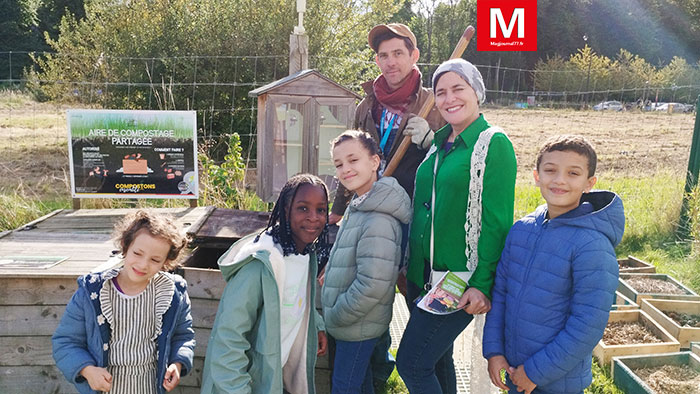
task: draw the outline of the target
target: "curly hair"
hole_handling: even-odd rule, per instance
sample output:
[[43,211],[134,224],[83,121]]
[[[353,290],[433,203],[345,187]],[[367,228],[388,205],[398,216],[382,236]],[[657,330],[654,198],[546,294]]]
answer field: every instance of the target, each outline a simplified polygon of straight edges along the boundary
[[583,156],[587,159],[588,167],[588,177],[594,176],[595,174],[597,163],[597,156],[593,147],[587,139],[579,135],[557,135],[548,139],[541,148],[538,153],[536,161],[536,168],[538,171],[544,154],[555,151],[568,151],[577,153]]
[[179,260],[181,250],[187,245],[188,241],[187,237],[183,232],[181,228],[171,216],[158,213],[148,210],[139,209],[138,211],[128,214],[115,225],[114,233],[115,245],[119,250],[122,255],[125,255],[139,231],[146,230],[151,236],[164,238],[170,245],[170,249],[167,255],[163,269],[167,271],[174,270],[183,264]]
[[[255,239],[256,243],[259,239],[261,234],[266,232],[273,238],[274,242],[280,244],[282,248],[284,257],[291,254],[298,254],[295,243],[292,236],[290,224],[288,221],[288,212],[293,202],[300,187],[304,185],[320,186],[323,189],[327,202],[329,193],[326,185],[321,179],[314,175],[310,174],[299,174],[290,178],[283,187],[275,204],[266,228],[261,231]],[[319,262],[327,258],[330,251],[330,244],[328,236],[328,217],[326,217],[326,222],[321,233],[315,242],[305,248],[302,254],[306,254],[312,251],[316,253]]]

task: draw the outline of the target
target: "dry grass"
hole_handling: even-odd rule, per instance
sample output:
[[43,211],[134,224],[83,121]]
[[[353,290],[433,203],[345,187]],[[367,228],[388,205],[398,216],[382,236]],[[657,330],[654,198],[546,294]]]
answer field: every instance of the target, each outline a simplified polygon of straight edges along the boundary
[[681,174],[686,170],[695,117],[691,114],[668,114],[664,112],[609,112],[537,109],[527,110],[485,108],[484,113],[489,122],[504,128],[513,143],[518,160],[519,175],[529,177],[533,168],[538,149],[548,137],[559,134],[581,134],[594,143],[598,156],[598,172],[611,176],[644,176],[656,173],[660,168]]
[[[526,186],[531,184],[531,173],[538,148],[548,137],[558,134],[583,134],[594,144],[598,153],[600,178],[635,177],[648,176],[662,169],[673,174],[683,174],[686,168],[693,129],[694,118],[692,114],[679,114],[628,112],[607,112],[537,109],[522,110],[514,109],[484,108],[484,114],[491,123],[503,127],[513,142],[519,165],[519,183]],[[0,191],[17,190],[22,194],[44,196],[51,198],[62,196],[69,197],[68,182],[67,127],[65,117],[65,106],[35,102],[22,93],[0,91],[0,180]]]
[[35,102],[22,95],[11,92],[0,93],[0,180],[0,192],[13,192],[29,197],[51,198],[70,197],[67,185],[68,162],[65,112],[65,108]]

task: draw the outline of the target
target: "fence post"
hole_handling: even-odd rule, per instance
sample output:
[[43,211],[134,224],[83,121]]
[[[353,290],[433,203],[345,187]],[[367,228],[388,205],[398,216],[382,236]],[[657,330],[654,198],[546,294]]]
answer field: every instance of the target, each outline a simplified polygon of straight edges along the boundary
[[686,180],[679,224],[677,231],[677,236],[682,239],[686,239],[690,233],[690,219],[688,216],[688,198],[690,194],[697,185],[698,177],[700,170],[700,94],[696,102],[696,115],[693,135],[686,176]]

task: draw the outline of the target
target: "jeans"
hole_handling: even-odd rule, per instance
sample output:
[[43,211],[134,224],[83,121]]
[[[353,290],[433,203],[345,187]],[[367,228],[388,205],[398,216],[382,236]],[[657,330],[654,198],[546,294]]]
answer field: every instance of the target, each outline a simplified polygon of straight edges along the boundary
[[[460,311],[447,315],[435,315],[416,307],[410,303],[411,315],[400,344],[396,359],[398,372],[411,394],[456,394],[456,375],[452,357],[454,340],[466,328],[473,318],[470,314]],[[414,293],[421,290],[414,286],[409,293]],[[409,294],[410,299],[415,294]]]
[[393,356],[389,351],[392,340],[390,334],[390,330],[388,330],[380,337],[379,337],[372,353],[370,361],[370,366],[372,373],[373,380],[378,384],[382,385],[386,383],[394,370],[395,364],[395,360]]
[[374,394],[372,378],[372,372],[369,366],[369,361],[378,338],[374,338],[368,340],[353,342],[347,341],[335,340],[336,347],[335,356],[333,367],[332,386],[332,394]]
[[[392,340],[389,329],[379,338],[371,357],[371,368],[374,381],[380,386],[386,384],[395,367],[395,360],[393,355],[389,351]],[[409,239],[409,224],[402,224],[401,253],[400,269],[405,265],[406,251]]]

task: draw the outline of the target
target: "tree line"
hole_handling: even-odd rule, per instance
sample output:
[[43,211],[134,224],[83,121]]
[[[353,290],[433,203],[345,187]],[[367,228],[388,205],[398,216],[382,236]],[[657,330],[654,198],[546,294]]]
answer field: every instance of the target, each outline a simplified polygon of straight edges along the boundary
[[[198,109],[201,122],[215,134],[255,127],[249,109],[254,105],[247,96],[247,90],[287,75],[288,37],[298,20],[294,0],[202,0],[195,2],[187,0],[0,0],[4,12],[0,17],[0,80],[23,78],[39,99],[83,102],[113,108]],[[624,100],[638,100],[641,87],[698,85],[697,71],[700,57],[700,0],[538,0],[538,52],[477,52],[475,41],[469,46],[464,58],[490,67],[485,74],[488,90],[556,92],[571,90],[572,81],[587,81],[576,90],[625,89],[634,87],[638,90],[621,95]],[[400,22],[408,24],[416,34],[421,52],[420,64],[434,64],[446,59],[467,26],[476,24],[476,0],[308,0],[304,25],[309,35],[312,66],[345,86],[355,87],[379,73],[366,40],[368,30],[377,23]],[[693,100],[693,89],[681,87],[668,94]],[[508,69],[519,70],[516,77],[502,75]],[[427,84],[432,71],[429,67],[422,69]],[[20,56],[25,52],[36,52],[28,56]]]

